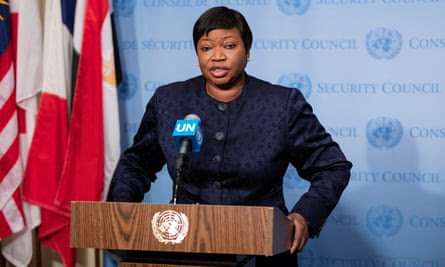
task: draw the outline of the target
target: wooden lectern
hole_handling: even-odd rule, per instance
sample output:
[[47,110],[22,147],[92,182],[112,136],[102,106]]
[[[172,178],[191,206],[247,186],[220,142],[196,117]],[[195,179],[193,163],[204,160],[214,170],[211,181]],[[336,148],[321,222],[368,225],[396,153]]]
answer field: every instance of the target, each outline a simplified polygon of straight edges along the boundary
[[191,266],[239,266],[256,255],[272,256],[288,250],[290,246],[292,227],[290,222],[279,209],[273,207],[249,206],[209,205],[196,204],[186,205],[110,202],[72,202],[71,206],[70,245],[76,248],[90,248],[103,249],[120,252],[127,256],[119,256],[122,261],[119,266]]

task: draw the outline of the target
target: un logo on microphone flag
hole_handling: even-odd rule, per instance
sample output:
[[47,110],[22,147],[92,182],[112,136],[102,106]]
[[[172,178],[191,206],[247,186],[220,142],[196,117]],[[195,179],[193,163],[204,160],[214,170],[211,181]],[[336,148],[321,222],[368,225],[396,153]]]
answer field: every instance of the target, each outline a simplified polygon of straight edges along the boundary
[[199,152],[203,141],[203,135],[202,131],[200,127],[200,120],[196,119],[186,119],[182,120],[177,120],[172,136],[173,136],[176,147],[181,147],[180,143],[183,138],[189,138],[192,143],[192,152]]

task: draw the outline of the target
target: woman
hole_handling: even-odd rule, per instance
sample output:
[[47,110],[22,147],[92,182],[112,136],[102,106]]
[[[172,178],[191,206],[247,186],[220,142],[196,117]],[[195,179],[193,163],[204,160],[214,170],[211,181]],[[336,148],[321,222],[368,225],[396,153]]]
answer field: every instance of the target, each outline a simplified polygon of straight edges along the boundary
[[[188,114],[197,114],[201,119],[201,125],[204,136],[201,152],[191,153],[188,169],[183,175],[178,193],[178,203],[192,203],[275,206],[287,214],[294,227],[294,238],[289,252],[272,257],[260,257],[256,259],[257,266],[297,266],[296,251],[301,251],[309,237],[318,236],[324,222],[337,203],[349,180],[351,164],[319,122],[299,90],[273,85],[249,75],[245,71],[252,42],[252,33],[244,17],[237,11],[223,7],[215,7],[204,12],[196,22],[193,29],[193,37],[199,65],[202,75],[158,88],[148,103],[139,129],[135,136],[133,145],[124,152],[115,172],[109,194],[109,201],[125,201],[140,202],[156,178],[155,174],[166,164],[171,178],[176,179],[176,149],[171,136],[176,120],[184,118]],[[283,177],[290,162],[295,167],[300,176],[311,183],[311,187],[288,213],[283,196]]]

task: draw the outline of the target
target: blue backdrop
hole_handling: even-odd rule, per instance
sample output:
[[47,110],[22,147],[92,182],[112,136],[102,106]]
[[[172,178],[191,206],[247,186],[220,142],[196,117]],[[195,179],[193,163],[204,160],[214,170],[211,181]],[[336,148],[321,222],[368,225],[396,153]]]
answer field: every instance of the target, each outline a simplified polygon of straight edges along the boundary
[[[136,131],[148,100],[159,85],[185,79],[200,74],[192,42],[192,27],[199,15],[211,6],[224,5],[242,11],[251,26],[254,36],[251,58],[247,68],[248,73],[272,82],[299,88],[313,106],[315,112],[354,165],[349,186],[318,239],[310,240],[300,256],[300,266],[353,266],[428,267],[445,266],[445,20],[445,0],[197,0],[114,0],[113,4],[124,76],[124,81],[119,90],[122,148],[128,147]],[[308,187],[308,183],[299,178],[294,169],[289,169],[285,178],[285,195],[288,207],[292,206]],[[171,196],[171,181],[164,170],[145,198],[147,202],[167,203]]]

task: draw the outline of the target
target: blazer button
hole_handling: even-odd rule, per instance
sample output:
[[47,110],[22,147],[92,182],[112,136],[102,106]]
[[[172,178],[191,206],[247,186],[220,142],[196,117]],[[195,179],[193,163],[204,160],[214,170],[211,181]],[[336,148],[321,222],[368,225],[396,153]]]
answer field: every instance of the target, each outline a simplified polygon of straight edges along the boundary
[[226,111],[227,109],[227,104],[225,103],[219,103],[218,105],[218,109],[221,111]]
[[213,181],[213,187],[216,189],[221,189],[221,182],[217,181]]
[[224,139],[224,133],[222,132],[217,132],[215,135],[216,140],[220,141],[220,140]]
[[216,163],[220,163],[221,161],[221,156],[219,155],[214,155],[212,159],[213,162]]

